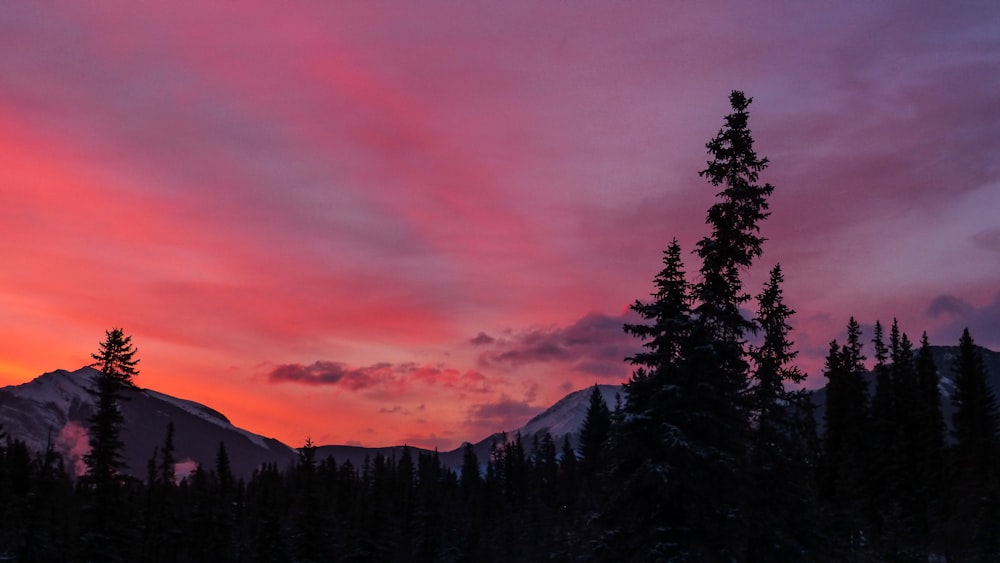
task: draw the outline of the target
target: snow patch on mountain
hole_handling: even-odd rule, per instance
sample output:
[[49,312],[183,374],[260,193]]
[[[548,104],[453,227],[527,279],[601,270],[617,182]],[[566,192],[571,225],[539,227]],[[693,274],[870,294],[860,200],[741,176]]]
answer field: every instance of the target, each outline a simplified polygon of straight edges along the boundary
[[[296,458],[294,449],[278,441],[236,427],[223,415],[210,407],[148,389],[135,387],[128,391],[119,406],[126,421],[121,430],[127,472],[139,478],[154,451],[160,446],[168,424],[175,423],[175,443],[177,459],[189,462],[178,469],[180,473],[196,464],[213,463],[220,444],[225,444],[234,472],[245,478],[263,463],[287,464]],[[29,382],[0,388],[0,424],[11,437],[22,440],[32,451],[43,452],[50,447],[62,455],[70,469],[79,476],[86,468],[82,458],[90,449],[87,422],[93,411],[94,397],[89,390],[94,387],[93,380],[100,374],[96,369],[85,367],[75,371],[58,370],[44,374]]]
[[99,372],[92,368],[86,367],[74,372],[69,372],[65,370],[58,370],[46,373],[29,382],[18,387],[20,396],[44,406],[50,406],[59,412],[68,412],[74,404],[88,403],[93,400],[89,391],[92,387],[93,378],[97,376]]
[[[571,393],[560,400],[552,406],[530,420],[522,427],[518,431],[524,436],[540,435],[547,431],[555,438],[568,434],[577,435],[586,417],[592,386]],[[622,387],[618,385],[598,385],[601,394],[608,406],[609,410],[614,410],[616,402],[616,394],[622,395]]]

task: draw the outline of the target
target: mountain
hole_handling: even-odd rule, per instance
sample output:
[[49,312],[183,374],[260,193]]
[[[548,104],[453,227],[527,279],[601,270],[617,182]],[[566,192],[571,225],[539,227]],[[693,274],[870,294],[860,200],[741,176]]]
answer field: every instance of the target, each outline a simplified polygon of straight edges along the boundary
[[[197,464],[213,466],[220,442],[225,444],[235,474],[245,478],[263,463],[275,463],[281,468],[297,460],[297,450],[280,442],[234,426],[224,415],[207,406],[152,390],[138,388],[129,393],[129,400],[123,402],[122,409],[126,422],[122,432],[129,474],[144,479],[147,465],[155,449],[164,443],[168,421],[175,424],[175,454],[180,472]],[[59,370],[44,374],[28,383],[0,388],[0,424],[10,436],[24,441],[33,450],[44,451],[50,442],[80,474],[83,469],[82,455],[87,449],[87,420],[91,414],[93,399],[88,391],[99,372],[86,366],[73,372]],[[548,430],[560,448],[565,435],[574,447],[588,407],[591,387],[569,394],[520,427],[492,435],[472,444],[481,465],[488,461],[493,444],[520,433],[527,449]],[[404,446],[374,448],[340,445],[324,445],[317,448],[316,457],[319,461],[332,456],[338,463],[349,461],[357,467],[378,455],[400,458]],[[954,389],[950,368],[957,353],[957,347],[934,346],[932,351],[941,376],[942,405],[946,420],[950,425],[952,410],[950,396]],[[982,348],[984,363],[993,389],[1000,392],[1000,353]],[[458,470],[462,466],[463,446],[437,455],[445,466]],[[623,393],[620,385],[600,385],[599,389],[610,409],[614,409],[617,394]],[[821,431],[825,406],[825,388],[813,393],[818,425]],[[429,450],[410,447],[414,462],[421,452],[434,453]],[[873,390],[875,377],[868,375]]]
[[[509,440],[520,433],[525,444],[529,450],[534,437],[540,438],[546,431],[550,432],[556,441],[557,447],[561,447],[563,438],[568,435],[572,445],[576,447],[578,433],[584,421],[592,388],[587,388],[572,392],[541,413],[532,418],[523,426],[500,433],[493,434],[472,445],[480,464],[484,466],[489,458],[493,445],[501,441],[505,433]],[[349,461],[357,468],[361,467],[366,458],[370,459],[379,454],[389,458],[399,458],[403,451],[403,446],[394,446],[378,448],[368,448],[356,446],[326,445],[317,448],[316,457],[319,461],[332,456],[337,463]],[[437,453],[442,464],[457,471],[462,467],[464,445],[453,450]],[[616,394],[621,393],[621,385],[598,385],[602,395],[611,410],[615,408]],[[419,453],[434,453],[430,450],[413,447],[409,447],[415,460]]]
[[[122,429],[127,473],[144,479],[147,465],[155,449],[163,446],[168,423],[173,421],[175,428],[174,442],[179,474],[192,470],[197,463],[213,467],[220,442],[225,443],[234,474],[246,478],[263,463],[276,463],[281,468],[297,459],[297,451],[277,440],[264,437],[234,426],[224,415],[207,406],[148,389],[135,388],[120,405],[126,422]],[[9,436],[23,440],[33,451],[44,451],[50,443],[80,475],[84,469],[82,456],[90,448],[87,439],[87,421],[92,413],[93,398],[88,390],[94,387],[94,379],[100,372],[88,366],[75,371],[58,370],[44,374],[27,383],[0,388],[0,423]],[[506,435],[512,438],[519,431],[529,448],[532,439],[548,430],[559,443],[568,434],[573,445],[586,413],[590,392],[589,388],[571,393],[521,427],[509,430]],[[319,446],[315,456],[319,461],[332,456],[339,464],[349,460],[357,467],[378,454],[397,458],[402,455],[403,446],[376,448],[340,445]],[[486,464],[493,444],[502,438],[499,432],[473,444],[480,462]],[[456,470],[461,467],[463,447],[438,454],[443,464]],[[601,385],[600,389],[610,407],[614,407],[616,394],[621,388],[616,385]],[[420,452],[433,453],[419,448],[410,448],[415,461]]]
[[[168,424],[172,420],[175,427],[174,443],[179,472],[192,470],[195,464],[214,465],[220,442],[225,444],[233,471],[238,477],[249,477],[255,468],[266,462],[278,463],[281,468],[296,459],[296,451],[275,439],[263,437],[232,425],[224,415],[206,406],[148,389],[137,388],[126,392],[127,399],[120,404],[125,421],[122,432],[128,474],[145,478],[147,464],[155,449],[163,445]],[[82,455],[90,448],[87,439],[87,421],[92,412],[93,398],[88,391],[99,372],[93,368],[85,367],[72,372],[61,370],[46,373],[27,383],[0,388],[0,423],[11,436],[22,440],[34,451],[44,451],[49,443],[66,458],[79,475],[84,470]]]

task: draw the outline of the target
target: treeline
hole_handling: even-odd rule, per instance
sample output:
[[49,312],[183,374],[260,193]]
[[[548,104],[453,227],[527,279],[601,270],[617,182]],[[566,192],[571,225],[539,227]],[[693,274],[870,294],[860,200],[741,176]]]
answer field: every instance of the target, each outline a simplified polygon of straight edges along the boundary
[[[113,488],[99,492],[86,478],[76,480],[56,452],[31,453],[23,442],[5,437],[0,452],[0,558],[24,561],[614,561],[627,554],[641,561],[664,559],[715,560],[723,552],[741,553],[735,560],[926,561],[931,553],[951,562],[995,559],[998,516],[996,403],[986,383],[978,348],[964,335],[955,364],[948,369],[956,385],[953,439],[948,441],[937,390],[938,376],[925,338],[917,351],[909,350],[907,337],[893,330],[887,359],[875,352],[876,392],[869,398],[857,323],[851,323],[846,344],[833,346],[825,373],[828,378],[825,432],[817,434],[808,417],[781,432],[782,448],[754,446],[732,483],[719,482],[718,469],[672,475],[680,459],[656,459],[657,449],[687,449],[691,444],[653,444],[666,436],[651,430],[637,445],[629,427],[641,423],[622,406],[610,410],[595,387],[577,449],[546,434],[526,442],[518,435],[497,442],[489,458],[481,461],[467,444],[460,472],[443,466],[435,454],[404,449],[398,457],[375,456],[359,466],[315,457],[315,448],[307,442],[293,466],[264,465],[246,481],[234,478],[223,443],[214,461],[180,480],[176,474],[171,430],[149,461],[146,479],[120,477]],[[742,535],[724,535],[699,527],[699,520],[721,509],[732,511]],[[681,486],[706,492],[685,504],[672,489]],[[703,535],[725,543],[699,546]],[[102,503],[109,508],[106,515],[96,513]]]
[[[803,390],[791,334],[794,311],[784,303],[782,268],[775,266],[758,294],[750,296],[741,279],[764,250],[759,224],[769,216],[768,199],[774,188],[757,180],[769,162],[755,153],[748,122],[749,97],[733,91],[723,127],[706,145],[711,159],[699,174],[719,190],[706,216],[711,233],[696,243],[697,273],[689,277],[676,239],[666,249],[651,297],[631,305],[641,321],[623,328],[642,342],[642,351],[627,359],[636,367],[613,410],[594,388],[577,450],[548,436],[499,440],[485,461],[467,446],[460,472],[444,467],[436,455],[404,449],[398,458],[378,455],[359,466],[316,457],[308,441],[294,466],[263,466],[246,482],[234,478],[222,444],[214,464],[177,481],[171,430],[149,460],[146,480],[124,477],[117,404],[128,398],[137,361],[129,337],[113,329],[94,358],[101,371],[90,428],[92,451],[85,458],[87,473],[75,481],[52,450],[35,456],[20,441],[8,439],[0,452],[0,557],[29,561],[762,561],[984,561],[1000,559],[1000,442],[996,399],[988,384],[981,353],[966,330],[953,365],[936,367],[925,335],[917,348],[893,321],[888,336],[877,322],[871,336],[873,388],[869,384],[861,325],[850,319],[845,343],[832,342],[823,375],[827,378],[825,411],[819,429],[811,394]],[[941,408],[939,373],[950,373],[954,384],[950,434]]]
[[[954,387],[950,401],[954,410],[950,426],[942,414],[941,380],[925,333],[917,349],[893,321],[887,343],[881,323],[875,323],[872,340],[873,370],[866,373],[859,325],[851,318],[845,344],[832,343],[824,371],[828,380],[825,425],[816,478],[819,499],[829,525],[830,541],[851,555],[870,554],[887,560],[926,561],[932,555],[948,561],[987,561],[1000,559],[1000,417],[994,392],[989,385],[982,355],[967,330],[962,335],[953,364],[940,371],[951,376]],[[869,384],[870,374],[874,376],[874,391]]]
[[[53,451],[36,457],[19,440],[8,441],[0,453],[0,558],[27,561],[513,561],[571,560],[580,558],[580,490],[594,475],[565,443],[558,448],[549,434],[526,445],[518,435],[497,445],[489,459],[479,461],[471,446],[466,446],[463,471],[456,472],[442,465],[435,454],[404,449],[398,458],[378,455],[358,467],[329,458],[317,461],[312,445],[302,447],[299,462],[287,467],[263,466],[245,482],[232,476],[225,447],[221,445],[214,466],[200,468],[180,481],[174,476],[169,438],[150,463],[147,479],[124,478],[103,500],[85,479],[74,480]],[[96,512],[102,502],[112,509],[101,517]]]

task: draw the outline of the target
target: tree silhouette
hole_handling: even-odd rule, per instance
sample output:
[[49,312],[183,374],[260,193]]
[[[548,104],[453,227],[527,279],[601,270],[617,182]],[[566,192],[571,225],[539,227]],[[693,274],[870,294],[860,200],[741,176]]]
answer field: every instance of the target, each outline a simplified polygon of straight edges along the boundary
[[[106,331],[106,337],[92,357],[96,361],[91,365],[100,371],[95,379],[96,387],[92,392],[95,398],[95,411],[89,420],[91,451],[83,457],[87,467],[83,482],[90,487],[93,495],[91,521],[92,527],[88,542],[93,550],[100,551],[105,545],[122,545],[121,541],[108,541],[122,534],[124,529],[114,524],[123,516],[117,508],[120,500],[119,495],[123,480],[121,472],[125,465],[123,459],[123,443],[119,435],[124,419],[119,406],[127,391],[135,388],[132,379],[138,375],[136,352],[130,338],[120,327]],[[104,555],[111,558],[122,555],[111,552]]]
[[626,388],[626,420],[616,446],[615,474],[624,484],[607,511],[608,520],[622,524],[611,531],[619,534],[639,526],[655,526],[658,534],[594,547],[611,551],[616,558],[643,557],[681,560],[736,559],[746,556],[748,531],[747,510],[746,440],[748,425],[746,398],[748,366],[744,337],[755,325],[741,314],[740,306],[749,299],[742,286],[741,275],[763,251],[758,224],[768,216],[767,198],[774,189],[770,184],[758,185],[758,177],[768,160],[757,156],[748,123],[750,98],[735,90],[729,98],[732,109],[719,133],[705,145],[712,158],[699,174],[721,189],[706,216],[713,232],[697,243],[696,253],[701,260],[700,282],[692,285],[685,280],[676,239],[664,254],[664,268],[655,279],[657,289],[650,304],[638,302],[631,307],[647,322],[625,325],[625,331],[642,339],[644,350],[629,359],[637,367]]
[[597,473],[603,465],[606,442],[610,434],[611,422],[611,414],[598,386],[595,384],[590,395],[588,407],[580,432],[580,449],[583,470],[592,475]]
[[954,439],[952,458],[952,475],[954,502],[951,531],[952,541],[964,556],[970,558],[983,558],[1000,551],[1000,528],[1000,484],[998,480],[998,455],[1000,451],[1000,436],[998,408],[995,393],[990,387],[982,357],[966,327],[960,339],[958,353],[952,367],[955,386],[952,402],[954,407],[952,435]]
[[[784,303],[782,286],[784,279],[779,264],[771,270],[770,278],[757,298],[757,313],[754,320],[763,336],[761,344],[750,347],[749,356],[752,361],[748,399],[750,423],[750,462],[748,470],[751,485],[748,494],[750,536],[746,557],[750,560],[761,561],[805,559],[809,550],[818,549],[816,501],[809,461],[816,456],[812,450],[815,438],[801,421],[812,416],[808,401],[808,392],[797,388],[806,376],[792,363],[797,355],[789,336],[791,330],[790,319],[795,312]],[[788,514],[797,514],[798,518],[788,518]]]

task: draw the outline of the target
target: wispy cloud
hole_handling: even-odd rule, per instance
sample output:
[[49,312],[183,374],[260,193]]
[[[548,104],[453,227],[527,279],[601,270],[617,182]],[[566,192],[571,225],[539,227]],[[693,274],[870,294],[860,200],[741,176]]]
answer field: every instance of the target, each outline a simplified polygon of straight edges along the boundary
[[943,294],[934,298],[928,307],[927,312],[931,317],[936,318],[943,316],[956,317],[963,317],[967,316],[974,311],[973,306],[959,298],[952,295]]
[[[384,362],[361,367],[350,367],[342,362],[328,361],[317,361],[311,364],[284,364],[275,366],[267,372],[267,379],[274,383],[294,383],[311,386],[330,386],[352,391],[362,391],[375,388],[386,391],[404,392],[406,385],[414,383],[466,392],[481,393],[491,392],[493,386],[502,382],[497,378],[492,378],[474,370],[460,370],[440,365],[433,366],[411,363],[395,364]],[[397,410],[380,410],[380,412],[398,412],[403,407],[396,407]]]
[[558,327],[536,328],[518,332],[512,332],[496,338],[480,333],[472,342],[478,346],[489,347],[479,355],[480,365],[515,367],[539,363],[564,363],[580,373],[597,376],[622,379],[628,372],[628,365],[624,359],[639,350],[641,343],[623,331],[623,323],[636,321],[638,317],[630,313],[614,316],[598,313],[590,313],[566,326]]
[[317,361],[310,365],[292,364],[285,364],[276,367],[267,375],[272,382],[290,382],[308,385],[333,385],[355,391],[367,388],[377,384],[380,380],[384,381],[392,377],[392,366],[388,364],[377,364],[367,367],[351,369],[339,362]]
[[968,328],[973,338],[977,344],[995,350],[1000,350],[1000,293],[997,293],[993,299],[979,306],[968,303],[956,297],[948,295],[941,295],[933,301],[929,308],[929,313],[935,317],[940,316],[947,319],[947,323],[934,331],[935,340],[932,344],[949,345],[957,345],[962,330]]

